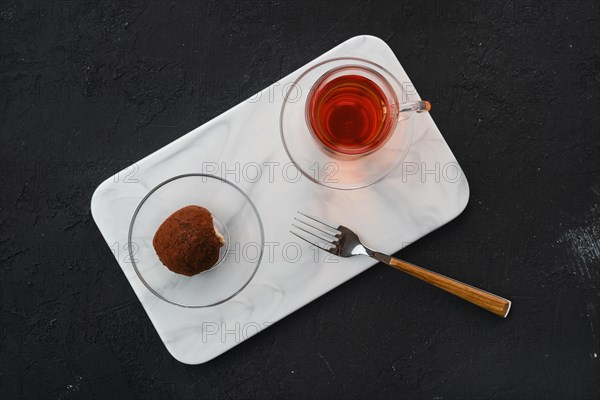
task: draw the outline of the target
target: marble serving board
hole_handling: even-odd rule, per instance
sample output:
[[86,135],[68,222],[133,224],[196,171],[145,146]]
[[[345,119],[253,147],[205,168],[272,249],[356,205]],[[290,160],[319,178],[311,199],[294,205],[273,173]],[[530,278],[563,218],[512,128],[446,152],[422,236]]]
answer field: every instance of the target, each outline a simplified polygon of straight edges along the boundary
[[[346,41],[247,100],[106,180],[95,191],[91,203],[93,217],[108,245],[126,246],[129,224],[136,206],[151,189],[165,180],[179,174],[204,172],[218,175],[235,183],[250,196],[262,217],[267,245],[262,262],[253,280],[240,294],[219,306],[197,309],[183,308],[159,300],[141,283],[123,251],[114,253],[120,266],[169,352],[182,363],[199,365],[214,358],[375,264],[374,260],[364,257],[337,259],[308,245],[290,234],[290,222],[298,209],[356,229],[366,243],[384,252],[392,254],[453,219],[465,209],[469,196],[468,183],[449,147],[428,112],[417,116],[413,122],[413,143],[402,165],[383,181],[364,189],[347,191],[334,190],[318,185],[299,175],[287,157],[280,139],[278,120],[286,88],[309,66],[332,57],[361,57],[377,63],[392,72],[405,87],[410,101],[419,99],[407,75],[391,49],[381,39],[370,36],[357,36]],[[257,165],[262,173],[258,180]]]

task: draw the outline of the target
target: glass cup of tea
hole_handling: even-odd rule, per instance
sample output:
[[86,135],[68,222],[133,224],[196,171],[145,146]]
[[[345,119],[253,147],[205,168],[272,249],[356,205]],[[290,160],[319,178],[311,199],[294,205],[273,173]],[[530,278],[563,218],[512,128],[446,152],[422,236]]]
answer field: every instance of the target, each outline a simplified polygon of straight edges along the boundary
[[388,175],[401,163],[409,149],[412,138],[412,115],[430,110],[430,103],[426,101],[407,102],[408,96],[402,84],[386,69],[370,61],[358,58],[335,58],[316,64],[300,75],[287,91],[280,114],[280,130],[284,147],[289,157],[303,174],[312,181],[336,189],[357,189],[376,183]]

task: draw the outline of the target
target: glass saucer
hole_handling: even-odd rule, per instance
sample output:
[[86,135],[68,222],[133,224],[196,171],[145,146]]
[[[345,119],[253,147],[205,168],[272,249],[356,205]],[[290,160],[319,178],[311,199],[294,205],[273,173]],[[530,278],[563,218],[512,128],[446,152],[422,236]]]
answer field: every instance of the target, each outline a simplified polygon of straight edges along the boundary
[[[374,184],[387,176],[402,162],[411,145],[413,120],[408,113],[400,112],[403,104],[407,102],[408,96],[402,84],[389,72],[378,64],[359,58],[346,57],[329,59],[313,66],[300,75],[287,91],[280,113],[280,132],[283,144],[288,156],[304,176],[318,184],[337,189],[358,189]],[[385,92],[387,105],[385,110],[387,117],[395,119],[389,138],[374,151],[364,154],[352,155],[337,153],[328,149],[314,136],[308,116],[308,105],[314,90],[322,81],[331,75],[345,70],[367,77]]]
[[[264,242],[263,226],[258,211],[248,196],[234,184],[217,176],[202,174],[187,174],[173,177],[158,185],[145,196],[137,207],[130,224],[128,240],[129,260],[143,284],[156,296],[165,301],[178,306],[196,308],[213,306],[229,300],[246,287],[256,273],[262,258]],[[211,212],[215,226],[224,237],[226,243],[221,249],[219,260],[211,269],[190,277],[174,273],[161,263],[152,244],[153,237],[162,222],[174,212],[189,205],[203,206]]]

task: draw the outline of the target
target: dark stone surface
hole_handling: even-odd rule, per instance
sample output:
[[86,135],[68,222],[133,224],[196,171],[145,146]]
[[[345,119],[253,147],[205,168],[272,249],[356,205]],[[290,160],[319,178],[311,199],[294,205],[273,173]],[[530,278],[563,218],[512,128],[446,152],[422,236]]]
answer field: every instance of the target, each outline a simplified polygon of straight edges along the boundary
[[[30,2],[2,0],[0,11],[1,207],[0,211],[1,353],[0,398],[230,398],[235,397],[460,398],[598,398],[600,394],[600,246],[600,80],[599,5],[598,1],[502,2],[383,1],[283,2],[106,1]],[[384,266],[376,266],[209,363],[198,366],[181,365],[167,353],[90,216],[89,203],[95,186],[112,174],[202,124],[339,43],[357,34],[372,34],[383,38],[395,51],[422,96],[434,103],[433,117],[468,175],[472,195],[467,210],[456,220],[401,252],[402,257],[513,299],[513,311],[505,321]]]

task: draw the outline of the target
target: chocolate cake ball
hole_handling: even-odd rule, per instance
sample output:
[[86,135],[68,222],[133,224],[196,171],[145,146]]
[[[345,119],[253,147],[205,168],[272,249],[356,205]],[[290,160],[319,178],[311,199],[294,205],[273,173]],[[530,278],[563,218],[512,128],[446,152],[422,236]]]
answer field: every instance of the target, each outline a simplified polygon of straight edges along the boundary
[[206,208],[191,205],[176,211],[165,220],[158,229],[153,239],[153,246],[160,260],[167,268],[176,273],[188,276],[192,276],[209,269],[218,261],[220,249],[224,244],[224,239],[214,226],[211,214]]

